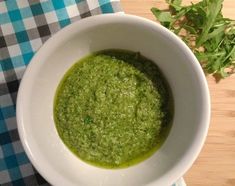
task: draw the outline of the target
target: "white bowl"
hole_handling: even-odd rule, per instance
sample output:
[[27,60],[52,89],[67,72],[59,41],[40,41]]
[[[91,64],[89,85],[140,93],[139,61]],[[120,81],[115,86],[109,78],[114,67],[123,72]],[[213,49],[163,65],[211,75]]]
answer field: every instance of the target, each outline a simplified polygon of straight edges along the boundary
[[[17,119],[19,134],[25,150],[30,160],[42,176],[53,185],[72,186],[138,186],[142,185],[167,186],[173,183],[188,170],[200,152],[206,136],[209,124],[210,112],[210,102],[209,93],[205,77],[199,63],[190,50],[180,39],[169,31],[158,24],[146,19],[129,15],[112,15],[96,16],[84,19],[68,26],[57,33],[43,45],[33,58],[25,73],[20,86],[17,101]],[[59,137],[56,130],[53,118],[53,103],[55,92],[59,82],[65,73],[73,64],[86,55],[92,52],[111,48],[124,49],[134,51],[139,51],[145,56],[155,61],[162,71],[169,83],[172,90],[175,103],[175,114],[172,128],[168,137],[164,144],[153,156],[141,163],[125,169],[111,170],[99,168],[85,163],[76,157],[63,143]]]

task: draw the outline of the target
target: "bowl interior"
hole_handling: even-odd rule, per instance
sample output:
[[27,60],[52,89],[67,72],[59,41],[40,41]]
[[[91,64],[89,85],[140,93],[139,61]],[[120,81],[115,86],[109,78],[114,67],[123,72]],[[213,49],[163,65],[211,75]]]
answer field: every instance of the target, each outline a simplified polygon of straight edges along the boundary
[[[21,85],[17,105],[17,117],[20,135],[27,153],[33,163],[42,175],[50,182],[55,185],[75,185],[132,186],[152,184],[157,185],[170,185],[186,171],[195,159],[201,147],[208,127],[209,105],[208,92],[203,74],[196,60],[186,46],[172,34],[156,24],[141,18],[124,15],[106,15],[86,19],[71,25],[58,33],[45,44],[34,57],[26,72]],[[173,124],[170,134],[164,144],[152,157],[141,163],[125,169],[113,170],[98,168],[87,164],[80,160],[70,152],[58,136],[53,119],[53,102],[56,89],[61,79],[65,73],[73,64],[86,55],[92,52],[111,48],[135,51],[140,51],[143,55],[156,62],[164,74],[171,87],[174,99],[175,113]]]

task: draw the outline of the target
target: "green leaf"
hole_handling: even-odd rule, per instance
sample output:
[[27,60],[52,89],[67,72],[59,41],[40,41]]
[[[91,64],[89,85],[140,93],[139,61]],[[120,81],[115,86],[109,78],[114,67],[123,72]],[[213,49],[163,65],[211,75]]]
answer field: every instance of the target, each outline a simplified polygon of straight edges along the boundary
[[174,20],[169,12],[165,12],[160,10],[156,8],[152,8],[151,10],[152,12],[160,23],[167,28],[169,28],[170,30],[171,25]]
[[183,25],[183,28],[189,32],[189,33],[196,34],[197,32],[194,27],[187,25]]
[[196,57],[200,60],[198,61],[203,61],[209,58],[218,58],[219,56],[223,56],[227,53],[223,52],[215,53],[207,53],[201,52],[197,52],[195,53]]
[[180,11],[182,7],[181,5],[182,1],[183,0],[166,0],[166,1],[171,7],[172,9],[173,7],[174,11]]
[[214,73],[220,70],[221,66],[221,63],[224,56],[221,56],[217,58],[218,59],[213,62],[207,64],[207,68],[210,73]]
[[223,60],[222,63],[227,64],[225,63],[229,63],[227,61],[230,57],[234,55],[235,51],[235,45],[234,45],[229,52],[228,54],[227,52],[227,54]]
[[207,36],[209,31],[213,25],[216,19],[217,15],[218,15],[222,8],[222,6],[223,0],[207,0],[207,19],[204,23],[203,25],[202,34],[200,35],[199,36],[197,40],[196,46],[200,46],[201,44],[207,40]]
[[170,13],[169,12],[165,12],[160,10],[156,8],[152,8],[151,10],[152,12],[160,22],[172,22],[173,20],[173,19]]
[[207,39],[208,40],[212,38],[217,37],[218,34],[223,33],[224,33],[226,26],[227,25],[222,25],[224,26],[221,26],[214,30],[210,33],[208,34]]
[[169,9],[164,11],[157,8],[152,8],[151,10],[161,24],[173,32],[177,35],[189,46],[196,56],[200,62],[206,73],[213,74],[218,74],[223,78],[227,77],[230,73],[225,72],[229,69],[230,72],[234,72],[235,64],[235,21],[228,18],[224,18],[221,10],[222,6],[223,0],[203,0],[197,3],[186,6],[181,5],[182,0],[166,0],[169,6]]
[[178,5],[176,6],[181,6],[182,0],[167,0],[165,1],[169,4]]
[[221,68],[220,70],[220,74],[222,78],[225,78],[229,76],[229,75],[226,71],[225,73],[225,68]]

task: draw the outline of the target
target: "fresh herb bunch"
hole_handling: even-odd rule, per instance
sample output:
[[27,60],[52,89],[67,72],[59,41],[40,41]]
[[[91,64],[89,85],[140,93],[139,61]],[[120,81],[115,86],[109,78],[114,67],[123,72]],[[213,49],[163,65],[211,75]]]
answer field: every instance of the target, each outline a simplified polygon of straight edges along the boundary
[[187,6],[181,6],[182,0],[165,0],[169,5],[169,10],[161,10],[157,8],[152,8],[151,10],[159,22],[164,26],[182,38],[182,39],[191,49],[200,62],[206,74],[211,74],[218,75],[223,78],[224,78],[235,72],[234,71],[235,65],[235,21],[228,18],[224,18],[221,11],[222,9],[223,0],[202,0],[201,2]]

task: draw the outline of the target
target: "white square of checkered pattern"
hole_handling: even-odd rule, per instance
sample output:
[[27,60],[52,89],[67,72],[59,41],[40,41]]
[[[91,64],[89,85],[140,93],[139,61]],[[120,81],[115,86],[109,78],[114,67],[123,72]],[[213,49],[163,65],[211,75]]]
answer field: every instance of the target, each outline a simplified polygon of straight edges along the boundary
[[2,72],[0,72],[0,84],[6,83],[4,73]]
[[23,164],[25,165],[20,165],[20,168],[19,166],[22,176],[25,177],[32,175],[35,173],[32,167],[32,165],[28,164]]
[[30,41],[32,48],[32,50],[36,52],[42,45],[42,41],[41,38],[37,38],[39,39],[35,39]]
[[22,0],[18,0],[17,3],[18,7],[21,8],[29,7],[29,5],[28,1]]
[[44,2],[51,1],[49,0],[39,0],[41,4],[42,3]]
[[8,172],[9,171],[3,170],[5,171],[0,171],[0,180],[2,183],[6,183],[11,181],[10,176]]
[[21,55],[21,50],[19,45],[17,43],[16,45],[8,46],[8,50],[11,57],[13,57]]
[[22,78],[25,71],[25,67],[24,66],[22,67],[18,67],[14,69],[15,73],[17,77],[17,79],[21,79]]
[[14,33],[15,32],[13,27],[12,23],[6,23],[8,24],[4,24],[1,26],[2,32],[4,35],[9,35]]
[[76,4],[74,5],[73,5],[66,7],[67,12],[70,18],[72,18],[79,15],[79,12]]
[[29,29],[34,28],[38,27],[37,26],[33,17],[31,17],[23,19],[23,21],[25,28]]
[[90,10],[91,10],[95,9],[99,7],[99,2],[97,1],[91,0],[87,0],[87,3]]
[[6,6],[4,2],[3,1],[0,7],[0,13],[4,13],[8,11],[7,10]]
[[55,11],[50,11],[52,12],[45,13],[44,15],[48,24],[55,23],[53,22],[58,22],[58,19]]

